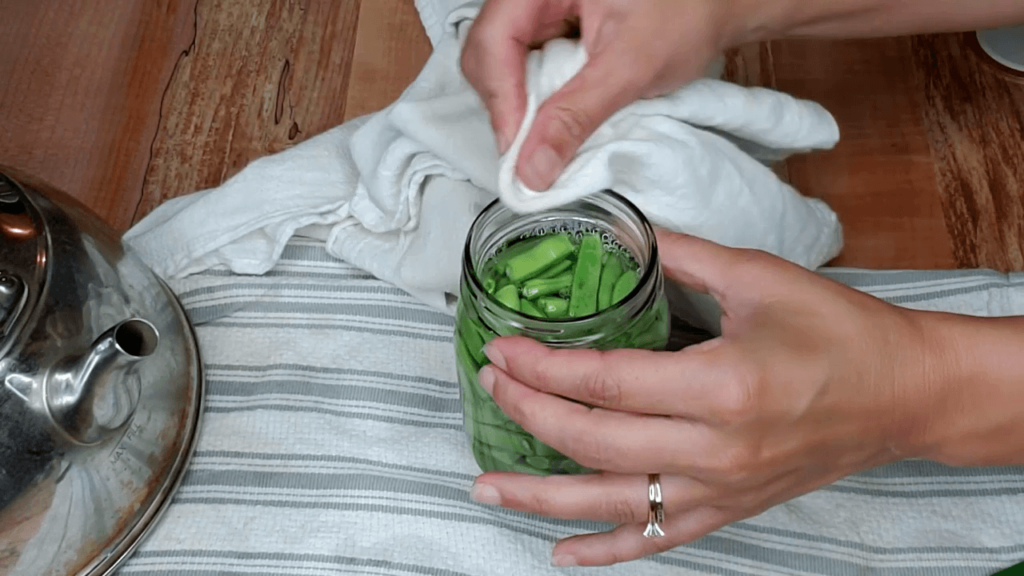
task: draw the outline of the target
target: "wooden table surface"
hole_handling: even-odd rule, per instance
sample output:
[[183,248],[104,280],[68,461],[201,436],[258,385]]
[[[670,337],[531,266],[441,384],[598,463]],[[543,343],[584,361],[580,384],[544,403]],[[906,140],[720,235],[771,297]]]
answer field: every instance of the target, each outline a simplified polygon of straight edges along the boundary
[[[0,162],[59,188],[84,201],[120,232],[128,228],[162,201],[219,184],[255,158],[281,150],[344,121],[389,105],[416,76],[431,50],[410,0],[0,0]],[[845,227],[846,249],[832,264],[872,268],[992,268],[1005,271],[1024,269],[1024,83],[981,58],[969,34],[862,41],[788,41],[745,47],[729,53],[728,78],[745,84],[768,86],[822,103],[838,118],[843,138],[834,150],[792,158],[779,171],[802,192],[826,200],[838,213]]]

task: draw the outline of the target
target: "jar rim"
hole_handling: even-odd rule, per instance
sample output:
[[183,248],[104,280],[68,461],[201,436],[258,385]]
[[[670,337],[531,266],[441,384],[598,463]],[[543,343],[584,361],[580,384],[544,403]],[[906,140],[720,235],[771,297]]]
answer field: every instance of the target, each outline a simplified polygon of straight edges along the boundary
[[[588,202],[597,197],[603,197],[620,206],[636,219],[649,250],[647,261],[636,285],[630,293],[619,302],[617,306],[627,306],[635,300],[654,279],[659,272],[660,262],[657,239],[653,226],[648,219],[636,205],[621,194],[612,190],[604,190],[582,197],[559,208],[579,202]],[[493,216],[492,212],[497,209],[512,210],[501,204],[501,199],[497,198],[482,209],[472,223],[468,231],[463,253],[463,275],[476,291],[500,306],[501,304],[488,293],[477,274],[473,264],[472,245],[471,241],[486,217]],[[507,313],[514,314],[516,318],[540,325],[556,327],[570,327],[590,322],[613,309],[600,310],[585,316],[553,319],[535,317],[503,306]],[[535,213],[542,214],[547,211]]]

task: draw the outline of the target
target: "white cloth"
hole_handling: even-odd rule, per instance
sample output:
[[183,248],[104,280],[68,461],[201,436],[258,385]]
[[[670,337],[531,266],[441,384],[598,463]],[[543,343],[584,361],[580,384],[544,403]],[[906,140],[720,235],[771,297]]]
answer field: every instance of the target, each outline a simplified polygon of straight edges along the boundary
[[[420,75],[396,103],[379,113],[358,118],[278,154],[256,160],[219,187],[165,202],[124,236],[156,272],[166,278],[179,278],[214,267],[245,274],[261,274],[272,268],[288,240],[295,234],[323,239],[330,253],[406,290],[434,308],[450,312],[458,287],[461,249],[473,218],[498,195],[520,210],[535,210],[609,187],[635,202],[655,225],[704,237],[727,245],[760,248],[809,268],[819,267],[841,249],[841,229],[834,213],[820,201],[805,198],[779,180],[764,163],[795,152],[832,146],[839,137],[834,119],[819,105],[765,89],[747,88],[706,78],[666,97],[638,102],[614,116],[586,144],[552,190],[539,195],[523,189],[512,177],[499,187],[499,158],[485,108],[459,71],[459,54],[468,26],[481,2],[460,2],[446,18],[441,33],[434,24],[438,13],[456,2],[418,3],[436,48]],[[572,76],[582,61],[578,46],[568,41],[551,43],[531,56],[528,71],[532,108]],[[514,153],[502,160],[506,168],[514,163]]]

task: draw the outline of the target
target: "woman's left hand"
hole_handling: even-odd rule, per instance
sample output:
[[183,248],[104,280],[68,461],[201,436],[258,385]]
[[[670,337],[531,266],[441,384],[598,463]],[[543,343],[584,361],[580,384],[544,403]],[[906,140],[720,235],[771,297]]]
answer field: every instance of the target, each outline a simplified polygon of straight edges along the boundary
[[[552,561],[557,565],[605,565],[636,559],[687,543],[722,527],[866,468],[926,453],[931,414],[937,413],[947,355],[932,335],[933,315],[901,309],[766,254],[726,248],[697,238],[661,233],[658,244],[667,276],[715,297],[724,311],[722,337],[677,352],[554,350],[526,338],[497,338],[485,350],[493,364],[481,369],[480,382],[509,417],[546,444],[587,467],[605,472],[590,475],[545,477],[493,472],[479,476],[470,494],[476,501],[555,518],[610,522],[620,526],[611,532],[577,536],[558,543]],[[648,514],[648,473],[659,473],[666,517],[661,538],[642,537]]]

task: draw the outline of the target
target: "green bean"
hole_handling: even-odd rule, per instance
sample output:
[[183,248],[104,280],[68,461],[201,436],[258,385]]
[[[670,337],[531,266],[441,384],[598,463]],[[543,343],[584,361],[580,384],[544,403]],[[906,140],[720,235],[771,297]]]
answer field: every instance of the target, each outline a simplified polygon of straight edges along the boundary
[[513,284],[508,284],[496,292],[495,297],[500,303],[513,310],[518,311],[522,310],[520,300],[516,286]]
[[563,459],[560,464],[560,468],[552,471],[561,474],[579,475],[592,472],[592,471],[572,460],[568,459]]
[[573,266],[574,262],[571,257],[567,257],[564,261],[557,265],[548,269],[537,277],[545,279],[549,278],[553,278],[568,270]]
[[562,318],[566,316],[568,312],[569,304],[565,299],[554,297],[542,297],[537,300],[537,304],[546,317],[551,318]]
[[458,330],[461,342],[465,345],[466,351],[475,363],[475,367],[478,369],[488,362],[488,361],[482,350],[486,343],[480,333],[470,320],[464,320],[459,323]]
[[465,368],[464,372],[467,379],[476,379],[476,374],[482,366],[477,363],[472,355],[469,353],[463,338],[457,338],[458,342],[456,348],[456,358],[460,366]]
[[496,279],[492,276],[488,276],[484,279],[483,283],[485,291],[493,295],[495,292],[497,287],[497,283]]
[[632,270],[628,270],[621,275],[615,284],[612,293],[612,303],[614,304],[619,302],[630,294],[636,288],[638,281],[638,276],[636,272]]
[[525,459],[527,464],[535,468],[547,471],[551,468],[551,463],[549,459],[543,456],[535,456],[527,455]]
[[623,342],[628,346],[620,346],[641,349],[658,349],[663,348],[670,338],[671,324],[666,300],[662,300],[655,308],[646,314],[645,321],[641,322],[627,334],[623,335]]
[[531,442],[525,435],[513,434],[499,427],[477,421],[476,424],[477,438],[481,441],[492,446],[500,448],[522,455],[530,455],[534,454],[534,448]]
[[506,276],[502,275],[497,278],[496,284],[495,293],[512,284],[512,283]]
[[[505,425],[504,423],[505,428],[513,432],[520,433],[525,433],[525,430],[515,422],[506,418]],[[493,398],[492,403],[493,405]]]
[[567,273],[555,278],[545,279],[537,278],[527,281],[522,285],[521,294],[523,298],[533,300],[539,297],[554,294],[571,287],[573,283],[573,273]]
[[537,318],[543,318],[546,316],[536,306],[536,305],[529,300],[520,300],[521,308],[521,312],[527,315]]
[[[472,420],[482,424],[488,424],[499,427],[504,426],[508,419],[506,415],[501,411],[487,393],[480,388],[479,395],[475,397],[480,401],[476,405],[477,409]],[[519,432],[526,433],[520,429]]]
[[493,265],[498,274],[504,275],[505,269],[509,260],[533,248],[543,241],[544,235],[512,242],[506,246],[493,256]]
[[476,444],[481,447],[486,447],[489,455],[493,460],[509,467],[516,468],[522,458],[523,457],[519,454],[502,447],[494,447],[482,442],[477,442]]
[[532,454],[552,459],[563,458],[565,457],[557,451],[530,435],[533,446],[533,450]]
[[597,311],[597,302],[601,271],[601,262],[603,247],[600,236],[593,234],[588,234],[583,238],[580,247],[574,274],[568,312],[570,317],[580,317],[592,314]]
[[524,253],[516,255],[509,260],[505,268],[506,276],[514,283],[520,283],[530,279],[544,272],[549,268],[557,265],[576,249],[567,235],[560,234],[551,236],[545,236],[540,242]]
[[612,302],[612,294],[615,282],[622,273],[622,264],[620,259],[614,254],[609,254],[607,260],[602,268],[598,294],[598,310],[603,310],[608,308]]

